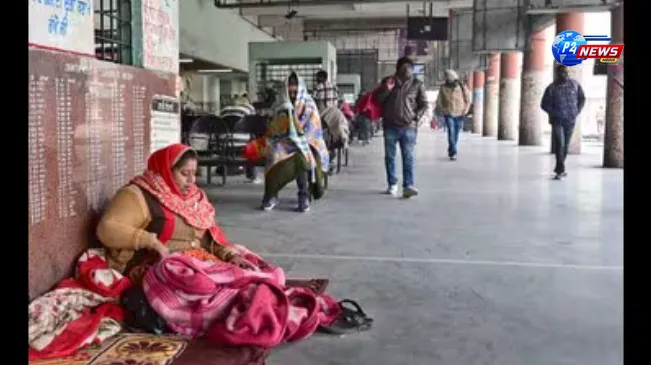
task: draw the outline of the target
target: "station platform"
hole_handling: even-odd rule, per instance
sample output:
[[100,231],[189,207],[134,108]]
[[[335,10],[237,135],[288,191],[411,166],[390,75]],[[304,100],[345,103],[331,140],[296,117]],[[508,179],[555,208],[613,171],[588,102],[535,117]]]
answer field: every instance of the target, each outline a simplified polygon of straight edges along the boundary
[[338,298],[356,299],[375,320],[373,330],[343,337],[321,335],[274,350],[267,364],[391,364],[610,365],[623,363],[623,170],[601,168],[601,145],[585,142],[582,155],[568,157],[566,180],[552,181],[553,158],[546,147],[517,147],[514,142],[504,142],[465,133],[461,137],[457,162],[447,160],[445,133],[424,128],[420,129],[415,172],[420,195],[410,201],[381,194],[386,187],[381,136],[366,147],[351,147],[351,164],[332,180],[325,199],[315,203],[308,214],[295,213],[296,191],[292,184],[281,194],[281,204],[271,214],[255,210],[261,201],[262,187],[231,179],[226,187],[205,187],[216,204],[217,218],[229,237],[285,268],[289,277],[328,277],[331,281],[328,291]]

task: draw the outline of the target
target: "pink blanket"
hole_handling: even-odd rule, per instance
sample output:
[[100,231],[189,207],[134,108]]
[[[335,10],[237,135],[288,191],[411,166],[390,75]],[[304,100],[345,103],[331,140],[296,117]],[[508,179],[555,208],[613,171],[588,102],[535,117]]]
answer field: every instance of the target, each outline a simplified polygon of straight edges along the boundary
[[267,264],[262,271],[244,270],[228,263],[203,261],[180,254],[173,254],[162,260],[148,271],[143,280],[144,291],[153,309],[164,318],[168,326],[175,332],[192,336],[204,335],[210,340],[221,344],[234,345],[252,345],[267,348],[274,347],[285,341],[293,341],[307,337],[315,331],[319,324],[329,324],[341,313],[336,301],[327,295],[316,296],[308,289],[298,288],[284,289],[285,280],[283,270]]

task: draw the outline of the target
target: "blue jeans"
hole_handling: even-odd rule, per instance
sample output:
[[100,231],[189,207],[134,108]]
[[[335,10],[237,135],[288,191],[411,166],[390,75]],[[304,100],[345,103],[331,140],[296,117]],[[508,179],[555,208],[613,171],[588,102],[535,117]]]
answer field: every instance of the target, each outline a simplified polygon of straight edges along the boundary
[[558,174],[565,173],[565,162],[568,152],[569,146],[574,129],[575,125],[572,123],[556,123],[552,125],[552,137],[556,147],[554,152],[556,159],[556,165],[553,171]]
[[463,116],[456,117],[450,116],[444,116],[444,121],[447,128],[448,142],[448,156],[451,157],[456,156],[457,152],[457,145],[459,138],[460,131],[464,128],[463,127],[465,117]]
[[417,128],[386,128],[384,132],[385,160],[385,164],[388,186],[396,185],[398,180],[395,173],[395,160],[397,149],[395,144],[400,144],[403,172],[403,187],[410,187],[414,186],[414,153],[417,136]]

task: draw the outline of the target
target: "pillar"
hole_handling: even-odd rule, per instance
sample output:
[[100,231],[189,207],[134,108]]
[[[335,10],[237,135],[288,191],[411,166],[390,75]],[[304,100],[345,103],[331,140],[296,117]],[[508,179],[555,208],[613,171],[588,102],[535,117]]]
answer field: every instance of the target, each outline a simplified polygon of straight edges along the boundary
[[[470,99],[469,101],[472,105],[473,101],[474,79],[474,75],[472,71],[469,71],[466,77],[466,86],[470,96],[469,95]],[[472,130],[472,125],[473,124],[465,122],[463,127],[463,131],[467,132],[471,132]]]
[[500,57],[500,53],[491,53],[489,57],[489,64],[486,72],[484,98],[484,110],[483,131],[483,136],[488,136],[493,137],[497,135],[497,128],[499,113],[499,99]]
[[[565,30],[573,30],[581,34],[584,34],[584,25],[585,21],[584,17],[584,13],[574,12],[564,13],[556,15],[556,34],[557,34]],[[583,113],[577,117],[576,124],[570,143],[568,153],[573,154],[581,154],[581,145],[582,135],[581,126],[583,119]],[[568,68],[570,77],[572,78],[581,84],[583,84],[584,63],[574,66]]]
[[542,128],[546,119],[546,115],[540,106],[545,87],[544,82],[545,62],[545,52],[550,52],[546,47],[545,29],[530,34],[529,39],[529,45],[523,56],[523,66],[521,86],[521,100],[520,113],[519,136],[519,145],[528,146],[536,146],[542,144]]
[[[606,113],[604,133],[604,147],[603,166],[611,168],[624,168],[624,136],[623,132],[624,126],[624,113],[623,109],[624,97],[624,53],[616,64],[608,65],[606,107]],[[624,38],[623,16],[624,10],[624,5],[622,1],[622,4],[611,11],[611,35],[613,44],[623,44]]]
[[482,134],[483,129],[484,111],[484,98],[485,76],[485,72],[482,70],[475,70],[473,73],[473,108],[472,112],[473,116],[471,132],[477,134]]
[[498,120],[498,131],[497,136],[498,140],[504,140],[511,141],[516,139],[520,105],[520,74],[519,70],[520,52],[506,52],[501,54],[500,67],[500,86]]
[[220,110],[220,99],[221,93],[220,84],[220,80],[218,77],[210,75],[205,75],[203,82],[203,99],[204,111],[216,114],[218,114]]
[[202,93],[201,101],[202,109],[207,112],[210,110],[210,102],[211,88],[210,84],[211,80],[209,75],[202,75],[204,76],[199,76],[201,77]]

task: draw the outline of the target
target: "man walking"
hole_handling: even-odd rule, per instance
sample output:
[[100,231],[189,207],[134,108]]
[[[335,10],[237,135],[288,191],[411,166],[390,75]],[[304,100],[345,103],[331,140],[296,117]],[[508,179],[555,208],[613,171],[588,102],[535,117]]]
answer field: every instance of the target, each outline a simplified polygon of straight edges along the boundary
[[385,149],[385,165],[388,185],[387,194],[397,195],[397,184],[398,180],[395,173],[396,144],[400,144],[403,172],[403,198],[409,198],[418,194],[414,179],[414,153],[417,136],[417,129],[429,116],[425,87],[421,81],[413,77],[413,61],[406,57],[398,59],[395,75],[384,79],[376,95],[376,100],[383,108],[383,122]]
[[549,115],[549,121],[552,127],[552,138],[554,139],[555,147],[554,151],[556,159],[555,174],[554,179],[559,180],[567,175],[565,169],[565,161],[577,117],[583,109],[586,100],[584,92],[580,84],[575,80],[570,78],[567,66],[562,65],[558,65],[556,69],[555,79],[546,89],[542,97],[541,108]]
[[448,156],[453,162],[457,157],[457,146],[460,132],[463,130],[463,124],[470,106],[470,96],[468,90],[459,80],[458,74],[453,70],[447,70],[445,73],[445,84],[441,86],[438,96],[436,106],[443,118],[443,122],[447,130],[448,142]]
[[321,70],[316,73],[316,84],[313,97],[319,111],[320,112],[326,108],[331,106],[338,107],[338,102],[339,98],[337,89],[328,79],[328,74],[325,70]]

